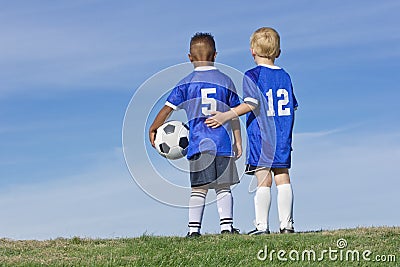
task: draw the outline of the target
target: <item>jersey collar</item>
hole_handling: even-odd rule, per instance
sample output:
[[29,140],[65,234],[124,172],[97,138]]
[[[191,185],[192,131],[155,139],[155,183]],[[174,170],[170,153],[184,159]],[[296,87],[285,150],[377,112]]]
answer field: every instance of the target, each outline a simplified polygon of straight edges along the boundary
[[203,71],[214,70],[218,69],[214,66],[201,66],[197,67],[193,70],[196,71]]
[[258,66],[261,66],[266,67],[272,69],[282,69],[278,66],[274,65],[262,64],[258,64]]

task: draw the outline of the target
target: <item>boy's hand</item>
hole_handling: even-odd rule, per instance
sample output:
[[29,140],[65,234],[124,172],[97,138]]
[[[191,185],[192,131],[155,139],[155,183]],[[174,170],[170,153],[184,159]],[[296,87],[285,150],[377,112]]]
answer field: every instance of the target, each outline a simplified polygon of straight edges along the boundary
[[242,147],[241,143],[237,143],[233,146],[233,150],[235,154],[235,158],[238,159],[242,156]]
[[154,142],[156,134],[156,130],[154,130],[150,129],[149,132],[149,139],[151,144],[155,149],[155,142]]
[[230,120],[225,112],[224,113],[217,111],[210,112],[213,116],[205,120],[205,124],[209,127],[213,128],[217,128],[221,126],[227,121]]

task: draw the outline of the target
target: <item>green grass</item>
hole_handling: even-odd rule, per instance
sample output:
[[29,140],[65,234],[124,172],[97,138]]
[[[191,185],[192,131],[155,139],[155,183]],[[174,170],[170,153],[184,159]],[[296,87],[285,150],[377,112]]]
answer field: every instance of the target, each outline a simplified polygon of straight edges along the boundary
[[[5,239],[0,239],[0,265],[5,266],[383,266],[400,266],[400,227],[376,227],[304,233],[299,233],[288,235],[273,234],[266,236],[260,236],[252,237],[244,235],[205,235],[199,238],[189,239],[178,237],[161,237],[145,235],[137,238],[105,239],[84,239],[80,238],[47,240],[48,241],[16,241]],[[272,250],[285,250],[288,261],[279,261],[276,251],[272,255],[272,262],[269,257]],[[306,253],[305,260],[301,260],[301,253],[306,250],[312,250],[316,252],[316,259],[309,261]],[[345,255],[348,250],[359,252],[360,260],[346,260]],[[328,252],[324,254],[324,260],[318,260],[321,256],[322,250],[338,250],[337,254],[330,254],[339,258],[335,261],[330,259]],[[266,245],[268,249],[267,258],[263,261],[257,260],[257,255]],[[343,237],[347,242],[347,247],[343,249],[338,249],[336,241]],[[299,251],[299,261],[289,259],[289,253],[293,250]],[[364,250],[371,250],[370,261],[366,261],[361,258]],[[374,261],[378,255],[386,258],[387,262],[378,262]],[[296,256],[295,252],[291,252],[292,259]],[[340,261],[340,250],[343,254]],[[265,256],[261,252],[259,256]]]

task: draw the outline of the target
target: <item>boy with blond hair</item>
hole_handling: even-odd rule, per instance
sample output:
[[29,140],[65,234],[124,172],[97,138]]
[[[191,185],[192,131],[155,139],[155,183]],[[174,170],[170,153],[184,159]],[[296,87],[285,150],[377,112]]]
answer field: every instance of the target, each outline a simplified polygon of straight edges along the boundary
[[269,234],[269,214],[271,199],[272,173],[278,190],[277,201],[281,233],[294,233],[293,220],[293,193],[290,181],[289,170],[291,166],[292,136],[294,121],[294,112],[298,105],[297,101],[294,95],[290,77],[287,72],[274,64],[281,52],[280,47],[280,37],[276,30],[266,27],[255,30],[250,39],[250,47],[251,53],[257,66],[247,71],[244,76],[243,85],[244,103],[224,113],[215,112],[213,117],[207,119],[206,124],[212,128],[216,128],[227,121],[247,113],[247,120],[246,124],[248,139],[246,173],[256,176],[258,184],[254,198],[255,212],[255,223],[256,229],[250,232],[249,235]]
[[[149,130],[150,141],[153,146],[157,128],[161,126],[169,116],[173,110],[185,109],[189,123],[189,143],[187,155],[190,164],[190,180],[192,189],[189,204],[189,231],[186,237],[190,238],[200,236],[200,232],[207,193],[209,189],[215,189],[217,197],[217,205],[220,218],[220,228],[222,234],[235,234],[239,233],[237,229],[233,228],[233,200],[230,186],[239,182],[239,179],[235,163],[235,159],[241,156],[242,150],[240,127],[239,120],[233,120],[217,129],[211,129],[204,123],[211,113],[217,111],[226,111],[240,104],[234,84],[228,76],[218,70],[214,65],[216,55],[215,42],[213,36],[207,33],[195,33],[190,42],[190,52],[188,56],[195,68],[193,72],[180,81],[170,94],[165,105],[159,112]],[[234,139],[232,145],[231,134],[232,130]]]

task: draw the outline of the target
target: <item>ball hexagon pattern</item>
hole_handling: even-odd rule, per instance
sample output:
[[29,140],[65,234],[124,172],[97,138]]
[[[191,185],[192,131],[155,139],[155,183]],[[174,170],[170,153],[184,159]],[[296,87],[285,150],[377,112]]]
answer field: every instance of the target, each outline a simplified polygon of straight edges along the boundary
[[189,144],[189,129],[183,122],[174,120],[172,121],[167,121],[157,129],[155,140],[155,147],[159,154],[168,159],[172,160],[181,158],[185,156],[187,152],[187,148]]

